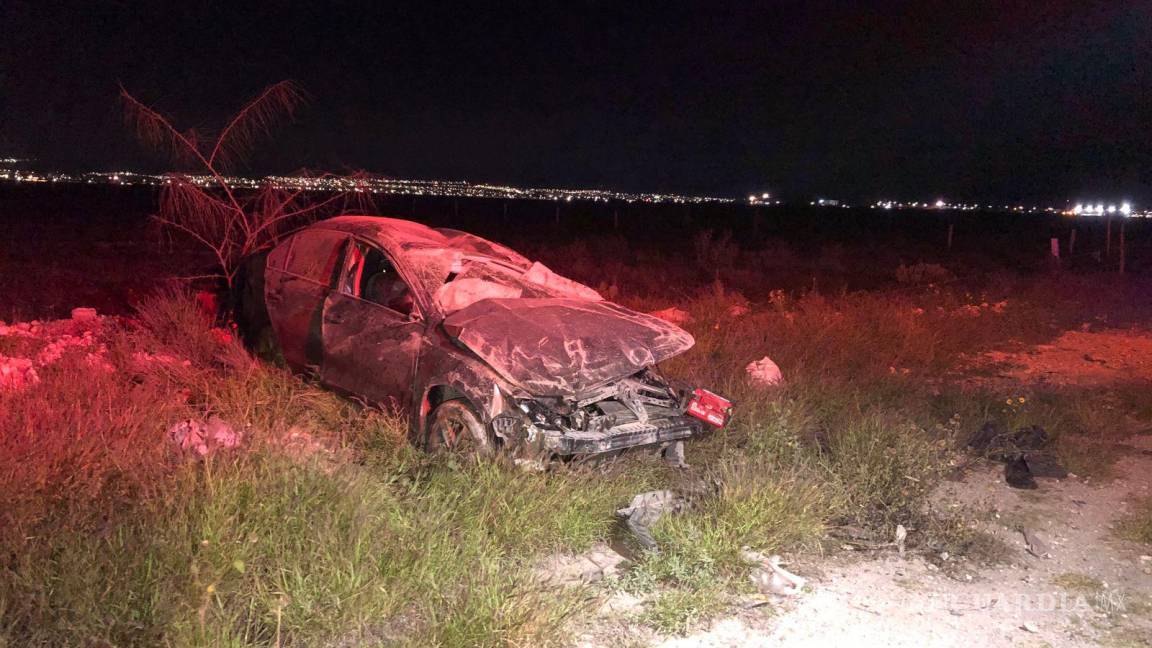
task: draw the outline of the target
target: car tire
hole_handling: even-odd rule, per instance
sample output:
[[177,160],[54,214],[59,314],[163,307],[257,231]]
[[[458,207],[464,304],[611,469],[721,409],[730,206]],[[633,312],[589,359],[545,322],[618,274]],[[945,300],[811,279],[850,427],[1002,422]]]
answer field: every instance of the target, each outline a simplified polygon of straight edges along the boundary
[[455,399],[446,401],[438,406],[429,416],[427,429],[426,448],[429,452],[438,452],[480,457],[493,455],[495,451],[495,443],[483,422],[470,405],[464,400]]

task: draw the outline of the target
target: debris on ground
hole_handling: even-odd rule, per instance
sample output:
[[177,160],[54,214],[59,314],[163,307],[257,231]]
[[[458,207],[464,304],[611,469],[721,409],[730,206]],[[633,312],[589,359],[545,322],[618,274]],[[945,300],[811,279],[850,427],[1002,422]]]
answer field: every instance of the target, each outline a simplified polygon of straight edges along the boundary
[[759,360],[753,361],[746,366],[746,371],[750,383],[757,386],[772,386],[780,384],[784,378],[778,365],[772,360],[766,356]]
[[1018,455],[1006,461],[1004,471],[1005,477],[1005,481],[1009,486],[1019,489],[1036,489],[1038,486],[1029,468],[1027,463],[1022,455]]
[[1036,532],[1025,527],[1021,527],[1020,532],[1025,542],[1026,549],[1028,553],[1038,558],[1050,558],[1051,556],[1048,545],[1037,536]]
[[668,308],[648,313],[650,315],[675,325],[683,325],[689,323],[693,320],[692,316],[686,311],[674,306]]
[[754,566],[749,575],[750,580],[760,593],[764,595],[789,596],[796,596],[801,593],[807,581],[803,577],[793,574],[781,567],[782,561],[780,555],[765,556],[746,547],[742,547],[740,554],[741,558],[747,563]]
[[536,571],[539,578],[543,583],[559,585],[578,585],[594,583],[608,577],[617,575],[622,567],[626,566],[628,560],[604,543],[598,543],[587,551],[580,554],[559,553],[546,557],[540,564]]
[[995,423],[987,422],[968,439],[967,446],[972,450],[989,458],[1004,463],[1005,482],[1010,486],[1021,489],[1037,489],[1036,477],[1062,479],[1068,477],[1068,471],[1056,457],[1046,450],[1051,440],[1049,435],[1042,427],[1033,425],[1020,427],[1013,433],[1004,432]]
[[661,490],[642,493],[635,496],[628,507],[617,510],[616,514],[627,526],[643,549],[651,551],[658,551],[658,546],[651,533],[651,529],[662,516],[671,513],[678,513],[686,509],[688,505],[687,499],[670,490]]
[[1068,477],[1069,473],[1066,467],[1054,455],[1044,452],[1026,452],[1023,456],[1029,470],[1033,476],[1058,479],[1063,479]]
[[231,449],[239,446],[243,439],[243,433],[215,415],[204,421],[186,419],[178,422],[169,429],[169,437],[181,450],[195,453],[201,457],[207,456],[219,449]]

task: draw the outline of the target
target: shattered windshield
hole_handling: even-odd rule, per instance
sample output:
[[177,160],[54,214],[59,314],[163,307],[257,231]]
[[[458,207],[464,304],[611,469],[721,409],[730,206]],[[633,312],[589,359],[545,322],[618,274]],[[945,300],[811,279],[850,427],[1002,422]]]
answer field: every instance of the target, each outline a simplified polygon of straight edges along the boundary
[[541,298],[560,297],[599,301],[603,299],[597,291],[553,272],[542,264],[529,262],[519,255],[499,246],[508,253],[496,257],[473,253],[474,250],[412,246],[407,251],[410,256],[420,260],[413,265],[422,268],[426,285],[435,286],[430,292],[445,315],[456,311],[483,299],[492,298]]

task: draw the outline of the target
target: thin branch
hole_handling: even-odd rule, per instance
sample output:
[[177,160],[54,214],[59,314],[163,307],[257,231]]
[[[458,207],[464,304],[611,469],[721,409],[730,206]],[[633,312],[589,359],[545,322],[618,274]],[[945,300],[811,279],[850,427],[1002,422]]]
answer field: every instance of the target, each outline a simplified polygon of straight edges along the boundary
[[207,159],[208,165],[215,165],[218,159],[225,164],[232,163],[248,154],[258,137],[268,135],[276,122],[282,118],[293,119],[297,107],[305,100],[304,94],[294,82],[285,80],[268,87],[239,111],[218,136],[212,150]]
[[120,85],[120,96],[126,107],[125,118],[129,125],[133,127],[138,137],[152,147],[166,152],[181,161],[198,160],[206,166],[207,162],[200,153],[193,130],[183,134],[173,126],[170,120],[132,96],[124,87]]

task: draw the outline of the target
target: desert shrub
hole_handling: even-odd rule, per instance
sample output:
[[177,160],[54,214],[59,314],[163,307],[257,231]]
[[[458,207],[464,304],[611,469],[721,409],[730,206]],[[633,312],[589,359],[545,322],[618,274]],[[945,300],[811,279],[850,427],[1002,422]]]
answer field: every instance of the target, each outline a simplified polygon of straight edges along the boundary
[[235,343],[232,329],[214,327],[213,318],[183,289],[176,287],[162,288],[137,303],[135,319],[142,334],[138,339],[145,349],[162,350],[182,360],[187,360],[199,367],[207,368],[216,365],[238,368],[253,364],[252,360],[241,345]]

